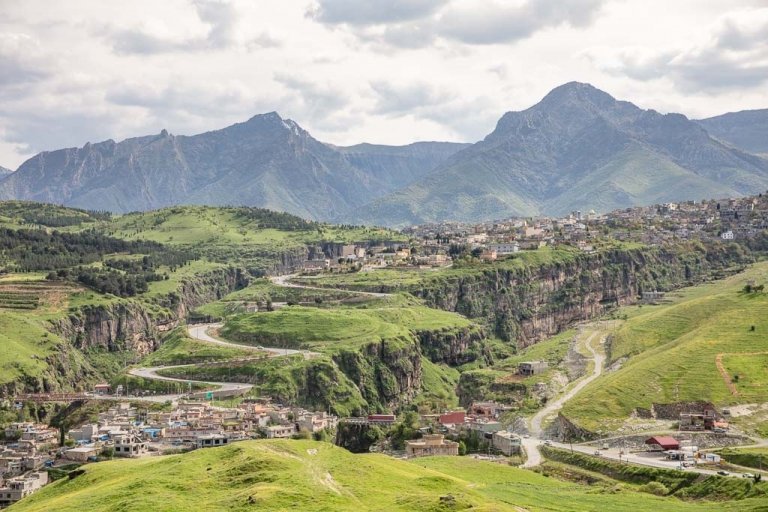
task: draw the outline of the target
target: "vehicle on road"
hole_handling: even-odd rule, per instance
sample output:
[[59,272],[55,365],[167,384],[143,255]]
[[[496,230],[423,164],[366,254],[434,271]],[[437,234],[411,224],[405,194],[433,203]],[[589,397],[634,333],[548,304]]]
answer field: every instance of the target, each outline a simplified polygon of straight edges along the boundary
[[744,478],[746,478],[750,479],[754,478],[754,474],[750,473],[744,473],[741,476]]
[[717,471],[717,474],[723,476],[728,476],[731,474],[728,471],[724,470],[721,470]]
[[598,450],[597,449],[594,453],[594,455],[600,457],[598,456],[602,456],[602,453]]
[[552,446],[552,441],[550,440],[546,440],[545,442],[544,440],[544,445],[548,446]]
[[601,449],[604,450],[608,450],[609,448],[609,447],[608,443],[603,443]]
[[525,434],[523,437],[526,439],[530,438],[530,435],[529,434]]

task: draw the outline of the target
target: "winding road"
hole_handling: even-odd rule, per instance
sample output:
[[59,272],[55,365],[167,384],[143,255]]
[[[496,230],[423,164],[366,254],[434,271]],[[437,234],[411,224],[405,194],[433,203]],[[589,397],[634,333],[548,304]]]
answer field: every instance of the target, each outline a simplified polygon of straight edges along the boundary
[[[530,437],[522,439],[522,444],[526,451],[527,460],[521,467],[531,468],[538,465],[543,461],[539,448],[542,441],[543,432],[542,427],[544,420],[552,416],[562,408],[564,404],[602,374],[605,359],[605,355],[593,347],[594,338],[602,333],[596,331],[591,333],[585,341],[585,345],[591,354],[594,362],[594,367],[591,374],[581,379],[567,392],[556,400],[550,402],[530,419],[529,426]],[[598,342],[602,345],[605,341],[606,337],[603,333]]]
[[[145,398],[152,401],[174,401],[186,396],[195,397],[211,396],[220,397],[227,397],[243,395],[253,388],[253,384],[230,382],[216,382],[185,379],[164,376],[157,373],[164,370],[197,366],[193,364],[177,365],[136,368],[129,371],[131,375],[147,379],[181,383],[189,385],[196,384],[208,386],[217,386],[216,390],[209,392],[198,392],[187,394],[165,395]],[[189,336],[200,341],[225,347],[246,350],[251,350],[257,353],[267,353],[269,357],[281,357],[293,355],[302,355],[308,359],[319,355],[319,353],[302,350],[256,346],[233,343],[216,338],[210,334],[224,325],[220,323],[189,325],[188,330]],[[240,361],[261,359],[258,357],[240,359]]]
[[[380,298],[390,297],[392,294],[387,293],[352,290],[320,287],[316,286],[311,286],[303,284],[299,284],[289,281],[297,276],[297,274],[287,274],[289,275],[273,276],[268,279],[275,285],[288,288],[299,288],[311,290],[318,290],[327,292],[332,291],[340,291],[358,295]],[[303,277],[306,279],[312,279],[308,277]]]

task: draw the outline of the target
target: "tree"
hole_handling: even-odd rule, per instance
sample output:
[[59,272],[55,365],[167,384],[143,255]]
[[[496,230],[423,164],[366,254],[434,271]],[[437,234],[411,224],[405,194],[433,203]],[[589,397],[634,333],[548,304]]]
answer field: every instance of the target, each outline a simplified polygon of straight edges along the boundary
[[458,453],[461,457],[467,454],[467,447],[464,441],[462,439],[461,441],[459,441],[458,449]]

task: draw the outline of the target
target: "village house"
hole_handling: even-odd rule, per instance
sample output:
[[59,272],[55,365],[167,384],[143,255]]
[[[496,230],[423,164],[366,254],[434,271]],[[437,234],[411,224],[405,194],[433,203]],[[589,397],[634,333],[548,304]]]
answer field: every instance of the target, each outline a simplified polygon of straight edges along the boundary
[[540,374],[545,372],[548,368],[548,363],[545,361],[528,361],[526,362],[522,362],[518,364],[518,374],[525,376],[531,376]]
[[481,252],[480,257],[480,259],[484,261],[494,261],[497,259],[497,255],[496,251],[489,249],[485,249]]
[[492,446],[504,454],[508,456],[515,454],[519,454],[521,450],[521,440],[520,436],[512,432],[501,430],[503,431],[494,432],[492,438]]
[[76,429],[72,429],[67,432],[67,438],[80,443],[90,443],[98,438],[99,428],[98,424],[86,424]]
[[94,445],[85,445],[73,448],[64,451],[63,456],[65,459],[83,463],[88,461],[89,459],[97,456],[100,450],[100,448]]
[[198,448],[203,448],[223,446],[229,444],[229,437],[223,434],[205,434],[197,437],[195,441],[195,446]]
[[520,247],[519,243],[515,242],[509,243],[495,243],[487,245],[487,249],[496,252],[497,256],[507,255],[516,253],[520,251]]
[[428,456],[437,456],[441,455],[458,456],[458,443],[456,442],[445,440],[443,434],[427,434],[421,439],[406,442],[406,456],[409,458]]
[[465,411],[455,411],[446,413],[439,416],[438,421],[439,425],[446,426],[462,425],[465,423],[466,415]]
[[27,496],[32,494],[40,489],[48,483],[48,472],[35,472],[24,476],[13,478],[6,482],[6,486],[0,487],[0,506],[6,506],[16,502]]
[[498,418],[502,412],[504,412],[508,407],[492,401],[487,401],[483,402],[473,402],[468,410],[468,414],[475,417],[488,419],[493,418]]
[[138,457],[146,453],[147,449],[146,443],[144,441],[141,437],[135,434],[127,434],[114,437],[114,453],[116,456],[127,457]]
[[111,386],[107,383],[99,383],[101,384],[96,384],[94,387],[94,392],[95,394],[100,396],[109,395],[111,392]]
[[292,425],[273,425],[266,428],[266,437],[270,439],[283,438],[290,438],[296,433],[296,429],[295,425],[291,424]]

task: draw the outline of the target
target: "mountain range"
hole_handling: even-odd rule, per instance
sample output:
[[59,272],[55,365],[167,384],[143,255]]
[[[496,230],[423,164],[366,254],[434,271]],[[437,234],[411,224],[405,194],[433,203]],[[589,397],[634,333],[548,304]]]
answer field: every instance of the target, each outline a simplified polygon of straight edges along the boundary
[[744,195],[768,189],[768,160],[758,153],[768,153],[768,110],[741,112],[695,121],[680,114],[662,114],[621,101],[588,84],[570,82],[554,89],[535,105],[525,110],[503,114],[492,133],[475,144],[420,142],[404,146],[362,144],[343,148],[318,141],[296,123],[271,112],[222,129],[191,136],[173,135],[164,130],[160,134],[39,153],[22,164],[14,173],[0,178],[0,199],[24,199],[58,203],[90,209],[122,212],[152,209],[176,204],[253,205],[283,211],[318,220],[396,226],[442,220],[475,221],[521,216],[562,214],[577,209],[602,211],[657,202]]
[[698,121],[711,135],[718,139],[743,150],[768,156],[768,109],[760,109],[729,113]]

